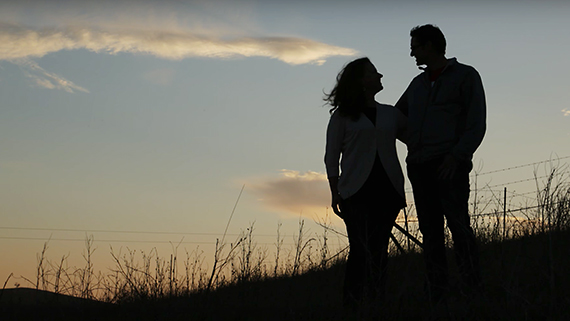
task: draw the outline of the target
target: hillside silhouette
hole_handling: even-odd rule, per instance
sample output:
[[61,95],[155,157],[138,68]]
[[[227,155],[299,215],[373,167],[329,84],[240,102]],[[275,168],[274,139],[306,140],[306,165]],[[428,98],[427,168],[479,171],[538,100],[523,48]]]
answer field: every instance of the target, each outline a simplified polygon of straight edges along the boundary
[[[311,271],[298,275],[239,282],[210,290],[152,299],[134,299],[112,304],[97,304],[93,301],[82,300],[31,289],[7,289],[2,291],[0,301],[2,320],[241,320],[403,320],[408,319],[427,320],[435,318],[454,320],[537,320],[542,319],[561,320],[570,313],[570,258],[568,250],[570,243],[570,232],[566,230],[525,236],[515,239],[498,242],[488,242],[481,247],[481,254],[486,293],[484,297],[470,298],[454,288],[448,293],[445,306],[433,308],[428,306],[424,297],[423,267],[421,253],[408,253],[392,257],[389,266],[391,278],[388,282],[388,295],[384,302],[369,302],[356,311],[344,311],[341,302],[341,290],[344,265],[341,261],[325,269]],[[458,280],[457,271],[452,269],[452,280]],[[41,303],[32,303],[39,298]],[[20,298],[27,295],[27,299]]]

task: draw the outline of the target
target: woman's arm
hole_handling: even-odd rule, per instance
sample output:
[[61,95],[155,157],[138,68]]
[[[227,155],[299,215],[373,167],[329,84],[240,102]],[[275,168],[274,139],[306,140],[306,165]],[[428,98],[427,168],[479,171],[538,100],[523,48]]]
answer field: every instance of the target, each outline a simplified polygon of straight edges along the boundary
[[324,160],[325,164],[331,192],[331,205],[334,213],[342,217],[340,206],[341,200],[338,189],[338,183],[340,174],[339,169],[339,164],[342,148],[342,144],[344,136],[344,126],[341,117],[333,114],[329,122],[327,129],[326,148]]
[[341,154],[344,135],[344,125],[341,117],[335,113],[331,117],[327,128],[326,141],[325,155],[324,160],[327,173],[327,177],[336,177],[340,176],[339,166],[339,162]]
[[329,177],[328,180],[331,193],[331,205],[333,212],[339,216],[339,217],[343,218],[342,213],[341,206],[341,202],[342,200],[338,191],[338,183],[339,177]]

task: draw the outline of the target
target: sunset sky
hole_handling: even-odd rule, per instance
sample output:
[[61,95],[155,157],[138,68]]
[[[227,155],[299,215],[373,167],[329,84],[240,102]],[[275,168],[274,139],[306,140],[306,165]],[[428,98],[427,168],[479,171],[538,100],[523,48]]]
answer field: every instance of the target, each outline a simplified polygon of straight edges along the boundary
[[[447,55],[476,68],[481,74],[487,94],[488,132],[475,157],[475,168],[487,172],[570,155],[569,55],[570,51],[570,2],[566,1],[252,1],[0,1],[0,283],[11,273],[34,277],[36,254],[50,237],[48,256],[55,260],[69,253],[72,264],[80,264],[85,235],[94,235],[100,268],[110,265],[109,247],[146,250],[156,247],[166,256],[177,242],[190,251],[200,245],[206,252],[223,232],[241,189],[245,186],[228,231],[233,237],[254,222],[259,242],[272,246],[279,221],[285,234],[294,234],[300,216],[310,222],[326,213],[330,201],[323,161],[329,107],[323,105],[323,92],[332,89],[337,73],[346,62],[367,55],[383,75],[384,90],[375,97],[379,102],[394,104],[419,70],[409,55],[409,30],[416,25],[432,23],[440,27],[448,39]],[[533,166],[480,177],[479,183],[497,185],[533,177]],[[534,191],[534,182],[508,186],[522,193]],[[172,234],[115,233],[111,231],[167,232]],[[401,163],[405,160],[406,147],[398,142]],[[340,220],[333,218],[333,224],[343,229]],[[320,230],[312,223],[311,232]]]

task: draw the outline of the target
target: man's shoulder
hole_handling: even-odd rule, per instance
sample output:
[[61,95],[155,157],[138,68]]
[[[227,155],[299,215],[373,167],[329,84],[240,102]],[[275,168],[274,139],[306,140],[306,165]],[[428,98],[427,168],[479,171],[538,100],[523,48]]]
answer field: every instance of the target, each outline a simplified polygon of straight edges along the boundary
[[449,64],[450,69],[456,71],[456,72],[467,73],[478,73],[476,69],[473,66],[459,62],[458,62],[456,58],[452,58],[451,60],[450,58],[450,66]]
[[427,72],[423,71],[422,72],[416,75],[412,80],[412,82],[421,81],[422,77],[426,77],[426,73]]
[[395,107],[393,105],[382,103],[377,102],[377,108],[380,109],[394,109]]
[[425,76],[426,78],[425,71],[424,71],[415,76],[411,81],[409,85],[409,87],[419,86],[424,80]]

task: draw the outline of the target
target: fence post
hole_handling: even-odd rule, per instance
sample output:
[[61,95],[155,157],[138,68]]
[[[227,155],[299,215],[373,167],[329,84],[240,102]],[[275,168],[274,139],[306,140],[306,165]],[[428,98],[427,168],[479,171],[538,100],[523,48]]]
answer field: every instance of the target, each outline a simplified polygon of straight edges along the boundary
[[[408,218],[406,208],[405,206],[403,209],[405,220],[405,229],[408,234],[409,234]],[[407,241],[407,247],[408,253],[411,249],[411,247],[410,238],[408,238]]]
[[506,229],[507,231],[506,222],[506,207],[507,191],[507,187],[504,187],[504,196],[503,213],[503,242],[506,238]]

